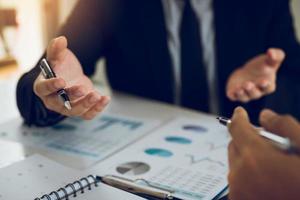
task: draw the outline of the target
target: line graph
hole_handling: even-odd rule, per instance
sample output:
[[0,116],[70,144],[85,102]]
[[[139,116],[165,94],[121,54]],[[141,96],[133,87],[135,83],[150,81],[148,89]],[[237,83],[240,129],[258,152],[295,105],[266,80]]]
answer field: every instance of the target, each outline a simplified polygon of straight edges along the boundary
[[190,165],[194,165],[203,163],[204,162],[208,162],[214,164],[216,164],[222,167],[226,167],[226,164],[221,161],[215,160],[209,157],[196,158],[196,156],[195,155],[187,154],[186,153],[186,157],[190,159]]

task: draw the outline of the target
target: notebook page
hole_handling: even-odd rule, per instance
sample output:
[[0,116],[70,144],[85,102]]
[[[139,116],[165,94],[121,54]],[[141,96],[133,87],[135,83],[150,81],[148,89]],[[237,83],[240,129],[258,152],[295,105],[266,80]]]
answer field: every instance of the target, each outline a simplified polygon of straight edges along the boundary
[[[17,200],[32,200],[45,194],[47,194],[58,189],[83,177],[85,177],[90,174],[68,168],[39,155],[35,155],[24,160],[7,167],[0,170],[0,200],[6,200],[10,199]],[[83,194],[78,194],[77,198],[70,197],[69,200],[97,200],[101,199],[110,200],[122,199],[127,200],[141,200],[142,198],[130,194],[102,184],[97,187],[92,187],[92,191],[87,191]]]

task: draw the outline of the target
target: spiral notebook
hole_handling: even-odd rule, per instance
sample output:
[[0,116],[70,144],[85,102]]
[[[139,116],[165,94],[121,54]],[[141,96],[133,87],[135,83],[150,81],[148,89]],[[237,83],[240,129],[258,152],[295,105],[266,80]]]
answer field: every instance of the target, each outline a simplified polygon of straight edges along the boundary
[[83,171],[78,171],[64,166],[39,155],[35,155],[24,160],[7,167],[0,170],[0,200],[6,200],[10,199],[17,200],[73,200],[114,200],[118,199],[127,200],[142,200],[144,199],[100,183],[95,183],[95,180],[93,176],[86,176],[90,173]]

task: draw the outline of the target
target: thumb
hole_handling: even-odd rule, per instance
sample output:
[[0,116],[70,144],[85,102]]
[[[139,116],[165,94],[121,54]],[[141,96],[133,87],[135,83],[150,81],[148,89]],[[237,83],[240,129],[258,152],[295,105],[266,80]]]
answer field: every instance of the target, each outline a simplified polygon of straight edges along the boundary
[[266,55],[266,63],[277,70],[281,65],[285,58],[285,52],[283,50],[276,48],[271,48],[267,50]]
[[231,120],[232,122],[229,127],[229,131],[232,137],[233,142],[237,144],[238,148],[237,149],[241,151],[243,149],[248,146],[252,146],[259,143],[259,139],[260,139],[256,133],[255,135],[256,130],[254,128],[250,123],[249,118],[247,112],[241,107],[239,107],[235,109],[234,114]]
[[66,52],[67,46],[68,45],[66,37],[62,36],[61,36],[52,40],[49,44],[47,48],[47,59],[52,63],[63,58]]
[[271,132],[275,133],[284,137],[288,137],[289,138],[300,147],[300,126],[297,120],[292,117],[287,115],[283,116],[279,115],[271,110],[266,109],[261,112],[260,117],[260,122],[263,127],[267,130]]

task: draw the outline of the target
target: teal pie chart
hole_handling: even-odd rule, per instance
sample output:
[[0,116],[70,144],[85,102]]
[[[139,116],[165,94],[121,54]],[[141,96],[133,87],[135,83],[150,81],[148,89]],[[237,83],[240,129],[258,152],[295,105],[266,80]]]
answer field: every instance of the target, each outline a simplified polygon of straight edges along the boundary
[[155,156],[159,157],[166,158],[173,156],[173,153],[171,151],[163,149],[157,148],[148,148],[150,149],[146,149],[144,152],[149,155],[151,156]]
[[190,139],[182,137],[170,136],[171,137],[166,137],[165,139],[167,142],[179,144],[186,145],[191,144],[192,142]]

